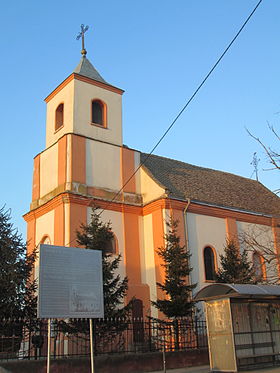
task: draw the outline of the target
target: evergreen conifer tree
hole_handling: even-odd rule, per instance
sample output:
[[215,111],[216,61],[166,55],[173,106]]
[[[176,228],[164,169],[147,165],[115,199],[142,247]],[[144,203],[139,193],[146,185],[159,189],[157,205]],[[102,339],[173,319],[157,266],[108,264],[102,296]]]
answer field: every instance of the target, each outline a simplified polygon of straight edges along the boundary
[[185,246],[180,246],[180,238],[177,233],[178,222],[171,218],[168,224],[169,232],[165,236],[166,243],[164,247],[159,248],[157,252],[159,256],[163,259],[163,266],[165,270],[165,279],[162,284],[157,282],[158,288],[162,290],[165,295],[165,299],[156,299],[158,300],[151,303],[168,318],[172,320],[175,338],[175,349],[179,349],[180,341],[180,319],[184,317],[192,316],[195,305],[192,299],[192,291],[196,286],[196,284],[189,284],[189,276],[192,270],[190,263],[190,257],[191,255]]
[[27,255],[26,245],[23,241],[21,236],[11,222],[11,216],[9,210],[6,212],[3,206],[0,210],[0,318],[31,318],[36,316],[37,299],[35,295],[36,287],[36,282],[32,278],[32,273],[36,256],[35,251]]
[[177,233],[178,222],[171,219],[169,223],[168,222],[169,233],[165,235],[165,239],[166,243],[164,247],[159,248],[157,252],[159,256],[163,259],[163,266],[165,270],[165,279],[162,284],[157,282],[157,286],[162,290],[166,297],[165,299],[156,299],[158,300],[151,303],[168,318],[179,318],[191,315],[194,308],[194,303],[192,300],[192,296],[191,292],[195,288],[196,284],[189,284],[189,276],[192,270],[190,263],[190,257],[191,255],[185,246],[180,246],[180,238]]
[[111,229],[111,225],[109,222],[105,223],[102,222],[96,208],[93,208],[91,216],[91,222],[87,225],[81,224],[81,231],[77,231],[77,243],[87,249],[96,250],[100,250],[102,253],[103,279],[104,311],[105,318],[115,318],[126,317],[131,307],[131,302],[124,306],[123,304],[128,288],[128,278],[121,279],[120,275],[115,273],[119,266],[121,260],[121,256],[120,254],[114,257],[112,255],[108,250],[114,237],[113,233]]
[[216,281],[222,283],[250,284],[256,283],[254,270],[252,264],[249,262],[247,252],[244,250],[241,254],[236,244],[233,240],[228,240],[224,249],[224,254],[220,255],[221,268],[217,272],[216,277]]

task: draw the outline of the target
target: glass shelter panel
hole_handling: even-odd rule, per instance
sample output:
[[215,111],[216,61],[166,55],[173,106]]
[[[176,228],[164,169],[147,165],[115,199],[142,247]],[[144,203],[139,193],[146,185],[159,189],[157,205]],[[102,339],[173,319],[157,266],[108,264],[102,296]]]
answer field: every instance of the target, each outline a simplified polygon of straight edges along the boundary
[[252,344],[253,342],[252,340],[251,325],[249,307],[248,303],[233,303],[231,305],[233,325],[234,335],[235,339],[236,357],[239,358],[245,357],[253,354]]
[[279,352],[280,354],[280,304],[272,304],[270,308],[270,315],[271,329],[273,342],[274,344],[274,348],[275,352]]
[[247,365],[255,364],[260,365],[266,363],[276,363],[280,357],[280,306],[278,303],[266,302],[241,302],[239,303],[231,303],[231,310],[232,314],[234,338],[235,342],[236,357],[238,364]]
[[231,372],[236,371],[235,352],[233,343],[233,339],[231,317],[231,312],[229,299],[224,299],[206,302],[206,307],[208,332],[209,348],[211,370],[216,371]]

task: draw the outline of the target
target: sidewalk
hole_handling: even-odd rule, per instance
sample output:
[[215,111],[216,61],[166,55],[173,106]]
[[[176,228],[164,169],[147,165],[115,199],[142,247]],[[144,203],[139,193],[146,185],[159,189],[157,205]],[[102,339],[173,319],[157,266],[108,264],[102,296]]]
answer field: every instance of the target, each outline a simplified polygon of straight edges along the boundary
[[[167,368],[166,373],[209,373],[210,371],[210,367],[208,366],[198,366],[200,367],[182,368],[172,369],[168,369]],[[265,368],[263,369],[246,371],[242,371],[242,373],[278,373],[280,372],[280,368],[279,366],[277,367]],[[159,371],[158,371],[150,372],[151,373],[163,373],[163,370]]]

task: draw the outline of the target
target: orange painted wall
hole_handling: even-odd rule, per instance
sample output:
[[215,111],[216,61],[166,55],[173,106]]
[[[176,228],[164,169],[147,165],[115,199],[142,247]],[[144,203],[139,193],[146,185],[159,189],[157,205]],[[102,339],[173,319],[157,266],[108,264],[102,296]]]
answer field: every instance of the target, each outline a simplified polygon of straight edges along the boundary
[[71,169],[71,180],[75,182],[78,182],[84,184],[86,183],[86,140],[85,138],[80,136],[73,135],[71,136],[72,146],[72,155],[71,160],[72,158]]
[[35,247],[36,237],[36,219],[34,218],[27,222],[27,251],[28,253],[32,252]]
[[278,273],[280,278],[280,261],[279,257],[280,253],[280,218],[276,219],[272,219],[272,229],[274,240],[274,244],[275,250],[278,255]]
[[[122,169],[122,184],[124,185],[131,176],[135,170],[135,166],[134,151],[126,148],[121,148]],[[124,188],[124,192],[128,192],[135,193],[136,191],[136,187],[135,176],[132,177],[132,178]]]
[[36,200],[40,198],[40,154],[34,158],[33,181],[32,194],[32,201]]
[[185,239],[186,235],[185,234],[185,227],[184,218],[184,214],[182,210],[177,210],[173,209],[172,212],[173,219],[178,222],[177,234],[179,235],[180,239],[180,243],[182,246],[186,244]]
[[129,286],[127,296],[127,301],[134,297],[142,300],[143,304],[143,315],[150,314],[150,296],[149,285],[141,283],[141,262],[140,258],[139,227],[139,216],[136,214],[123,212],[124,236],[125,252],[125,256],[124,260],[126,268],[126,274],[128,278],[129,282]]
[[236,219],[232,218],[227,218],[225,219],[226,223],[226,229],[227,239],[229,240],[233,240],[238,247],[239,247],[238,233],[237,228]]
[[64,235],[65,231],[64,212],[64,204],[61,204],[55,208],[54,213],[54,245],[64,246]]
[[67,136],[63,136],[63,137],[59,139],[58,144],[58,185],[64,184],[66,181],[66,165],[67,157],[66,159],[67,151]]
[[125,213],[123,218],[124,224],[124,230],[125,252],[126,273],[131,283],[137,284],[141,283],[141,272],[140,253],[139,236],[138,215],[130,213]]
[[[70,242],[69,246],[77,246],[76,237],[76,231],[81,229],[80,228],[81,224],[87,224],[87,206],[85,205],[70,203]],[[69,243],[65,243],[66,245]]]

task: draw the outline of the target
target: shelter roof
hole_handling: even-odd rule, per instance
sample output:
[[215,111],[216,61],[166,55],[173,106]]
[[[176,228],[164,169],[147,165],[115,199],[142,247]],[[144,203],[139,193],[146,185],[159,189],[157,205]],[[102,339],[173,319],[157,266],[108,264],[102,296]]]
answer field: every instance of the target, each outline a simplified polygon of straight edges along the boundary
[[153,179],[167,190],[171,198],[195,201],[216,206],[241,210],[248,212],[277,216],[280,216],[280,198],[264,186],[260,182],[226,172],[201,167],[175,160],[155,155],[150,155],[147,159],[147,154],[141,152],[141,161],[145,161],[144,168]]
[[259,298],[267,298],[272,296],[274,297],[276,296],[280,298],[280,285],[262,285],[240,284],[230,284],[217,283],[208,285],[201,289],[195,296],[195,300],[205,300],[213,298],[235,297],[250,298],[254,297]]

